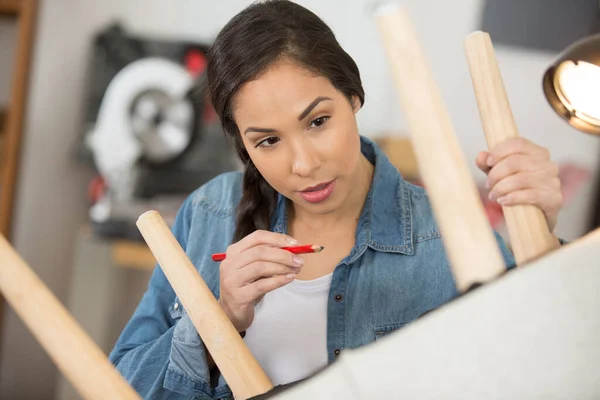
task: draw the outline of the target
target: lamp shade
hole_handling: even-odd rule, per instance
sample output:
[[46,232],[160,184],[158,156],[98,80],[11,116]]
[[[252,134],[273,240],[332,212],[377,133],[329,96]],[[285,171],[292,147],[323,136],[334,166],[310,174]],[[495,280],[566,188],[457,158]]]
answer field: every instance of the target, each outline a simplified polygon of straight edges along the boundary
[[544,93],[552,108],[572,126],[583,132],[600,135],[600,33],[579,40],[567,48],[548,69],[544,75],[543,82]]

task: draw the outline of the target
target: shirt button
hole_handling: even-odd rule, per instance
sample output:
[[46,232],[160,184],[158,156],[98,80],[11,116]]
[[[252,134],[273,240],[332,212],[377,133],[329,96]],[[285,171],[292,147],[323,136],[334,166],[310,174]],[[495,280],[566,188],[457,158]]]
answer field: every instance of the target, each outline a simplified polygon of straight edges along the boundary
[[176,302],[174,305],[174,310],[178,310],[179,306],[178,302],[177,304]]
[[344,297],[340,294],[336,294],[338,295],[334,295],[336,296],[334,297],[336,302],[341,302],[343,298]]
[[335,349],[333,353],[334,353],[335,356],[339,356],[339,355],[341,352],[341,350],[339,349]]

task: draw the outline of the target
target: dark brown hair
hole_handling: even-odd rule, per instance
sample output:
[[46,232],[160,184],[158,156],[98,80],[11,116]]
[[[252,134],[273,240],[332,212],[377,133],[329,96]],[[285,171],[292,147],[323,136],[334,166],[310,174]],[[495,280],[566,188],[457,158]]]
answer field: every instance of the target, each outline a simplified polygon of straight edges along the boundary
[[237,221],[234,242],[259,229],[269,230],[271,217],[277,203],[277,193],[264,179],[252,162],[245,148],[232,113],[232,105],[235,95],[243,84],[256,78],[275,62],[282,59],[292,61],[316,74],[328,78],[332,85],[350,100],[355,96],[364,104],[364,93],[358,68],[354,61],[340,46],[330,28],[317,16],[306,8],[287,0],[268,0],[254,3],[232,18],[220,32],[208,53],[207,74],[207,83],[212,103],[220,119],[225,134],[233,139],[237,152],[245,167],[243,182],[243,195],[237,211]]

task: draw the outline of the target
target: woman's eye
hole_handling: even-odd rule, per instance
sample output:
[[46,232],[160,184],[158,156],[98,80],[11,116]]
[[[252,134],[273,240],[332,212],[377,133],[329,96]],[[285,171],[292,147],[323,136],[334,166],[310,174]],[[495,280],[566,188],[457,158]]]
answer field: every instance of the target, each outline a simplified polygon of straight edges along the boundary
[[314,119],[315,120],[311,121],[310,128],[317,128],[323,125],[328,121],[330,117],[328,116],[324,116]]
[[259,142],[256,146],[257,147],[271,147],[279,141],[279,138],[275,137],[269,137]]

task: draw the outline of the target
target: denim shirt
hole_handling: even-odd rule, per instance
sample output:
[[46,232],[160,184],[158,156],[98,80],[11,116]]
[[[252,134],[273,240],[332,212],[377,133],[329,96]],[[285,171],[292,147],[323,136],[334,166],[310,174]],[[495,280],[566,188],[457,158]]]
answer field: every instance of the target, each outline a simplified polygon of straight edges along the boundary
[[[335,268],[330,287],[327,315],[327,355],[330,363],[344,350],[369,344],[413,321],[423,314],[442,305],[458,295],[428,198],[424,189],[406,182],[384,154],[372,141],[361,136],[361,151],[375,166],[373,179],[358,223],[353,250]],[[218,371],[209,374],[203,343],[161,269],[157,267],[152,275],[148,288],[131,319],[122,333],[109,357],[129,383],[145,398],[160,399],[232,399],[231,391]],[[210,257],[213,252],[225,252],[234,234],[236,208],[242,194],[242,175],[238,171],[220,175],[198,189],[187,198],[179,211],[172,231],[214,295],[219,299],[219,266]],[[270,228],[276,232],[287,233],[286,200],[280,195]],[[497,233],[497,239],[507,267],[514,265],[514,259]]]

